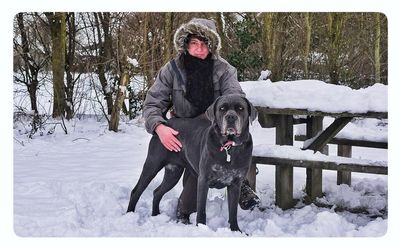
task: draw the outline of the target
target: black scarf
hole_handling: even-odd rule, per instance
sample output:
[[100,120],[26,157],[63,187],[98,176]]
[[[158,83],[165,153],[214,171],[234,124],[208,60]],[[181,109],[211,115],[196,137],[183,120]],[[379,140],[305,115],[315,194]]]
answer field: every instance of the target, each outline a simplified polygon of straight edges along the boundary
[[196,116],[201,114],[205,112],[208,107],[213,103],[214,99],[213,72],[213,61],[211,58],[211,52],[204,60],[190,55],[188,52],[183,55],[183,64],[186,71],[187,79],[186,85],[187,89],[185,98],[197,109]]

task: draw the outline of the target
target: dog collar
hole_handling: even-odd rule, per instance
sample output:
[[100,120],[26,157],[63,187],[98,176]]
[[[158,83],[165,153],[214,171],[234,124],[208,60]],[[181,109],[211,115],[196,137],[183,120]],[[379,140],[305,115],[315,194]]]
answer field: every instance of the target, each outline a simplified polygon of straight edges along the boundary
[[225,150],[229,150],[232,146],[236,146],[236,143],[233,141],[228,140],[220,149],[221,153],[225,148]]
[[221,145],[220,151],[221,153],[224,149],[227,156],[226,161],[226,162],[230,162],[231,160],[231,155],[229,153],[229,149],[230,151],[231,147],[236,146],[238,146],[242,144],[237,144],[233,141],[229,140],[222,146]]

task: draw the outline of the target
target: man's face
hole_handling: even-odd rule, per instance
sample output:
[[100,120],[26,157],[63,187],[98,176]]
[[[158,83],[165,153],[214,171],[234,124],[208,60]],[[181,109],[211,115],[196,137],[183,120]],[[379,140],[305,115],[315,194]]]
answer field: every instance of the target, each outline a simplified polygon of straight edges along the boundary
[[196,38],[191,38],[189,42],[188,43],[188,49],[189,54],[193,56],[201,59],[205,59],[208,56],[209,52],[208,43],[200,40]]

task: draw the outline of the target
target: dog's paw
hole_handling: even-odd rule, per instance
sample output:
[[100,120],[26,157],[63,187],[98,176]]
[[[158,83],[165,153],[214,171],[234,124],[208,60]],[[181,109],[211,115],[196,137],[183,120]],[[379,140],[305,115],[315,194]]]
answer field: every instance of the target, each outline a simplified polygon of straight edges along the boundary
[[241,231],[239,227],[233,227],[235,228],[231,227],[230,228],[232,232],[239,232],[240,232],[240,233],[245,235],[248,236],[249,236],[249,234],[245,232],[242,231],[242,229]]
[[178,219],[177,222],[180,223],[187,225],[188,225],[192,224],[189,219]]
[[152,216],[156,216],[160,214],[160,212],[158,211],[154,211],[153,209],[152,214]]
[[177,223],[181,223],[186,225],[193,224],[190,222],[189,215],[185,216],[187,215],[180,215],[182,216],[178,216],[177,219]]
[[242,232],[239,228],[237,224],[235,225],[230,225],[231,232],[232,231],[239,231],[241,234]]

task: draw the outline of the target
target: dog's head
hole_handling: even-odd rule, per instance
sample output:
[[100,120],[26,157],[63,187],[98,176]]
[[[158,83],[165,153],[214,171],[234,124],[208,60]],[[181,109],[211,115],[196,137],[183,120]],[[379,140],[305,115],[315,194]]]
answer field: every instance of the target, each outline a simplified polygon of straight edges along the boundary
[[248,128],[249,122],[254,121],[257,115],[257,111],[249,101],[245,97],[238,95],[226,95],[218,97],[210,107],[206,111],[206,115],[211,122],[216,125],[221,135],[230,139],[231,140],[236,137],[238,137],[242,134],[243,130]]

